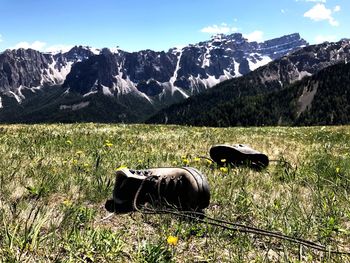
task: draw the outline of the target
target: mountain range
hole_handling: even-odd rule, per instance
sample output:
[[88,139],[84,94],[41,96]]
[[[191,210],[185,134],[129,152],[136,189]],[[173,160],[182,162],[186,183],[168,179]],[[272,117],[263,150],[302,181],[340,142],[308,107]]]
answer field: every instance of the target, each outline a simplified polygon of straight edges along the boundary
[[162,110],[146,122],[153,123],[167,123],[206,126],[227,126],[296,125],[341,124],[349,123],[348,114],[349,108],[348,104],[349,100],[348,95],[350,87],[350,64],[350,40],[344,39],[335,43],[326,42],[318,45],[307,46],[288,55],[280,58],[242,77],[226,81],[205,92]]
[[90,47],[77,46],[64,53],[44,53],[30,49],[7,50],[0,54],[0,122],[6,123],[67,122],[137,122],[183,124],[205,126],[235,126],[344,124],[349,123],[350,108],[348,104],[350,97],[350,41],[346,39],[333,43],[326,42],[318,45],[310,45],[297,34],[288,35],[260,43],[247,41],[240,33],[229,35],[217,35],[206,41],[180,48],[175,48],[160,52],[145,50],[137,52],[128,52],[118,49],[94,49]]
[[[142,122],[162,109],[177,103],[190,100],[217,88],[212,87],[233,79],[241,79],[271,62],[308,48],[308,43],[297,34],[288,35],[260,43],[250,42],[238,33],[230,35],[216,35],[209,40],[180,48],[174,48],[160,52],[145,50],[137,52],[128,52],[118,49],[94,49],[87,47],[77,46],[65,53],[50,54],[28,49],[6,50],[0,54],[0,122],[63,122],[86,121],[113,122]],[[270,82],[280,87],[289,82],[315,72],[320,68],[342,59],[342,52],[335,52],[340,57],[328,58],[328,51],[320,52],[318,57],[308,61],[311,57],[300,55],[302,67],[291,58],[292,64],[299,70],[287,69],[279,79],[274,77],[276,71],[273,67],[265,72],[264,79],[272,78]],[[319,62],[320,66],[315,66]]]

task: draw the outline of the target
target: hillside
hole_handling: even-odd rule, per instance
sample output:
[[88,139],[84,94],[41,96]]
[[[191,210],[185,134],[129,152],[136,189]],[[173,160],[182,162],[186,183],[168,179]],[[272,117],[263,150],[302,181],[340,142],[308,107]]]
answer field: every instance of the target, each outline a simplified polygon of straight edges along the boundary
[[[311,56],[320,57],[315,51],[327,53],[327,49],[332,50],[340,47],[344,44],[340,42],[333,45],[326,44],[307,47],[281,59],[273,62],[252,72],[247,75],[237,79],[227,81],[204,93],[192,97],[181,103],[173,105],[163,110],[148,120],[149,123],[167,123],[206,126],[273,125],[282,124],[286,125],[303,124],[311,125],[324,124],[339,124],[348,123],[347,113],[348,109],[347,102],[349,101],[347,95],[349,87],[349,64],[342,62],[327,63],[321,62],[312,65],[309,61]],[[350,55],[348,48],[344,54]],[[304,76],[300,77],[303,71]],[[293,71],[289,69],[295,67]],[[308,55],[309,59],[304,58]],[[294,66],[298,65],[299,69]]]

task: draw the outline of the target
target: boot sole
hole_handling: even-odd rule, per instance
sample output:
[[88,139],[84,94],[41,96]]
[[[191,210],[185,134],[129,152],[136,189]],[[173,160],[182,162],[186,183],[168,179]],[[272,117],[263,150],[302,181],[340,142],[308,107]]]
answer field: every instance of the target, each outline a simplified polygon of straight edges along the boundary
[[182,169],[183,169],[190,173],[194,178],[197,184],[198,188],[199,195],[198,199],[200,200],[198,204],[198,208],[201,209],[203,209],[209,206],[210,196],[210,189],[207,180],[202,173],[200,173],[197,169],[190,167],[182,167]]
[[223,165],[226,163],[232,164],[236,166],[241,165],[246,165],[250,167],[260,169],[268,166],[269,160],[266,155],[252,149],[248,147],[242,145],[234,146],[226,145],[216,145],[212,146],[209,153],[214,162],[218,163],[219,165]]

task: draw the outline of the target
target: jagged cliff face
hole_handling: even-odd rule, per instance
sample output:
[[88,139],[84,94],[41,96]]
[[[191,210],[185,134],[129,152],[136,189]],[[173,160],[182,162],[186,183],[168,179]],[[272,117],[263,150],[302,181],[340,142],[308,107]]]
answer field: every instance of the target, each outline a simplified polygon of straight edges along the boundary
[[317,45],[308,46],[294,52],[289,55],[275,61],[267,65],[256,72],[262,83],[268,85],[273,82],[277,82],[282,86],[300,80],[306,76],[310,76],[327,67],[343,62],[350,61],[350,40],[342,40],[335,43],[325,43]]
[[55,55],[42,53],[31,49],[27,49],[7,50],[0,55],[0,94],[3,95],[13,97],[20,103],[26,98],[21,91],[28,89],[34,92],[44,86],[47,86],[61,84],[65,81],[66,77],[70,71],[73,64],[88,58],[94,54],[89,50],[82,47],[76,47],[66,53],[60,53]]
[[[21,87],[29,87],[34,88],[39,86],[50,79],[49,75],[50,67],[54,61],[52,57],[40,53],[40,52],[33,50],[29,50],[20,49],[11,51],[9,49],[0,55],[0,90],[6,94],[13,94],[19,102],[21,100],[20,91]],[[56,82],[52,78],[52,83]]]
[[113,53],[104,48],[99,56],[91,58],[72,68],[71,73],[66,80],[63,86],[85,94],[93,94],[100,90],[107,95],[123,94],[132,92],[141,94],[151,100],[165,100],[177,94],[184,98],[200,92],[217,84],[222,81],[243,75],[267,63],[307,44],[298,34],[291,35],[268,41],[262,43],[250,42],[243,38],[242,34],[218,35],[208,41],[180,48],[171,49],[167,52],[156,52],[149,50],[131,53],[120,51]]

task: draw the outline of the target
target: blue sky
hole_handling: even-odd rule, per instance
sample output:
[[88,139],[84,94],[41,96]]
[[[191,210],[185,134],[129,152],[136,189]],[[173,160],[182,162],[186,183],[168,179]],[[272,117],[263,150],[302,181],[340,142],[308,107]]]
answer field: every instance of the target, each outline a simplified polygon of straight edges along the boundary
[[350,0],[179,0],[175,1],[161,0],[83,0],[0,0],[0,51],[10,48],[29,47],[43,51],[52,51],[58,49],[66,49],[72,46],[81,44],[98,48],[107,47],[117,47],[129,51],[136,51],[145,49],[164,50],[177,46],[182,46],[210,39],[211,35],[218,33],[227,33],[242,32],[248,39],[261,41],[291,33],[299,32],[303,38],[312,44],[326,41],[336,41],[342,38],[350,38]]

